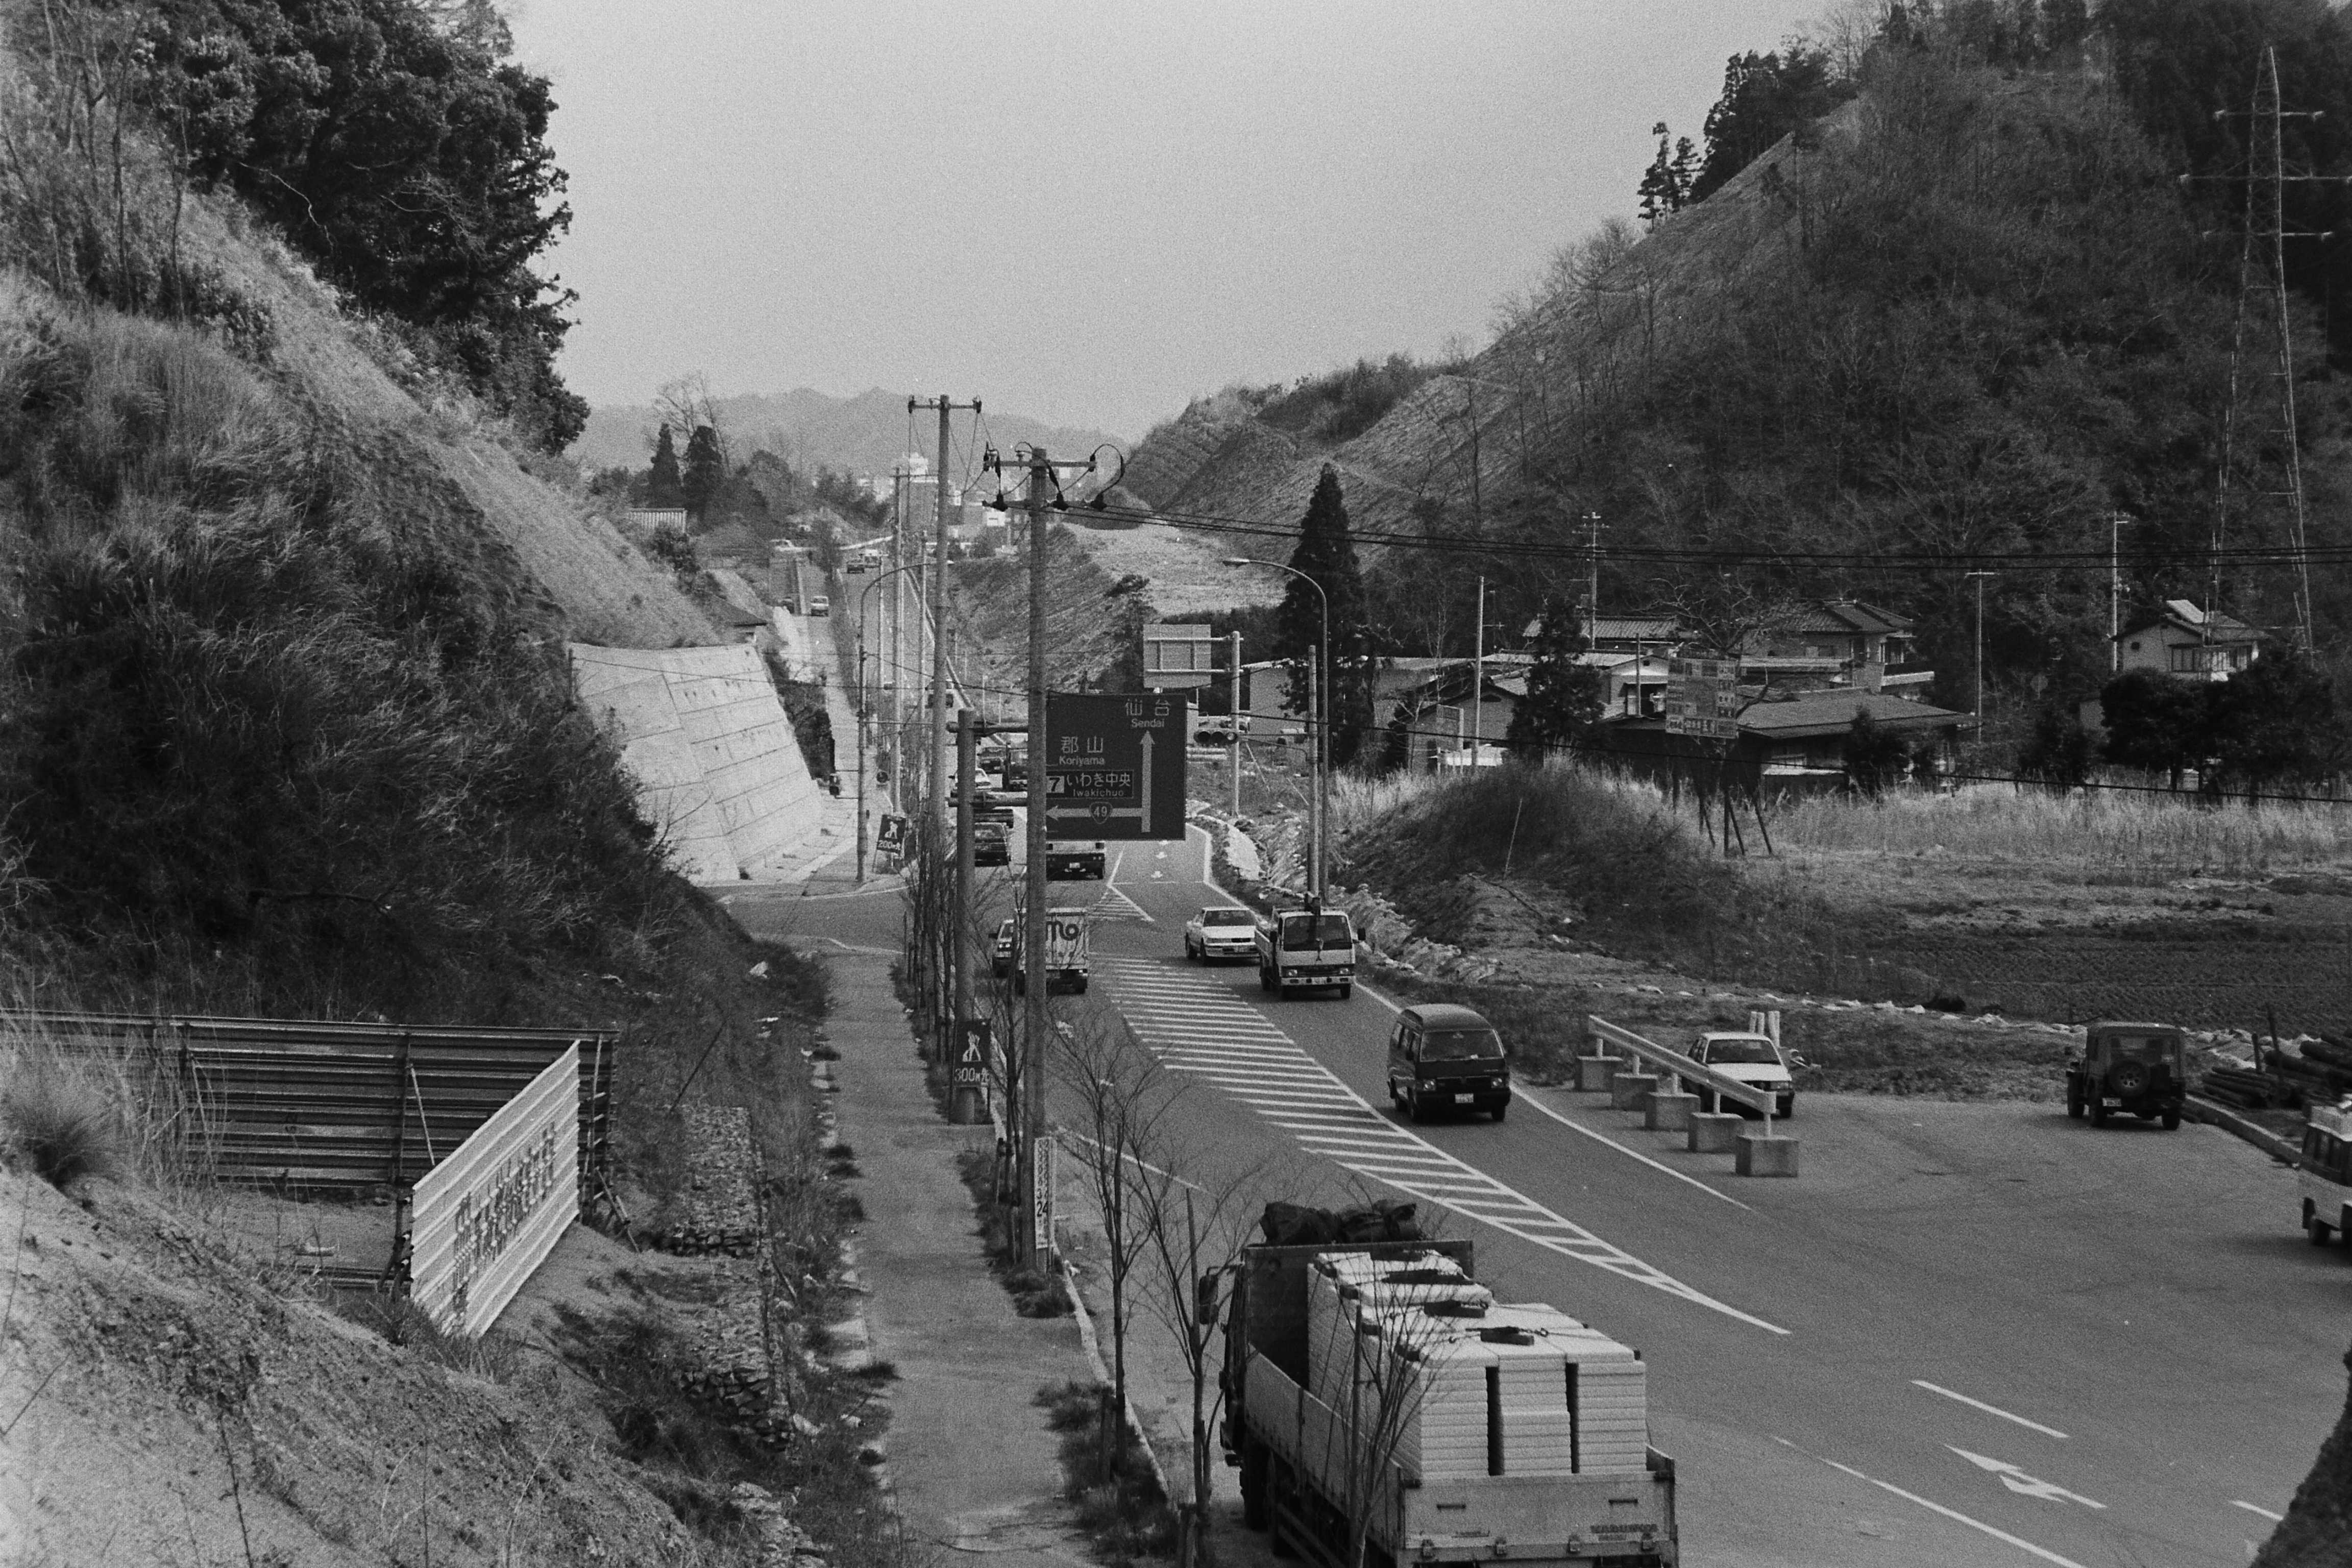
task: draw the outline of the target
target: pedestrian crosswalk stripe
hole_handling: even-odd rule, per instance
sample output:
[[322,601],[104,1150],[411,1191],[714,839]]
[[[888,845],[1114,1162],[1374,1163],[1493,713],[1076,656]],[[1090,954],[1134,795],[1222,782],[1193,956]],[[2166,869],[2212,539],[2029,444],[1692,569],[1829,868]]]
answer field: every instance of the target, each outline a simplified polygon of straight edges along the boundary
[[1108,991],[1139,1040],[1170,1070],[1204,1079],[1248,1107],[1307,1149],[1345,1169],[1559,1254],[1779,1335],[1789,1331],[1704,1294],[1390,1121],[1290,1037],[1215,980],[1140,959],[1109,959],[1099,966]]

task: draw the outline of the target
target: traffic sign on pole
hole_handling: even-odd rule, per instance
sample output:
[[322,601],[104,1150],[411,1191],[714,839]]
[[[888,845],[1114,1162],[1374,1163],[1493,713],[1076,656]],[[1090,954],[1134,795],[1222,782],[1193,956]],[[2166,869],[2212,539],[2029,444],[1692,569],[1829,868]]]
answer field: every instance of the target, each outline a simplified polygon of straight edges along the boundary
[[1181,699],[1155,694],[1108,696],[1055,693],[1047,695],[1044,766],[1047,800],[1045,823],[1052,837],[1133,840],[1180,840],[1185,836],[1186,741],[1182,729],[1186,705]]

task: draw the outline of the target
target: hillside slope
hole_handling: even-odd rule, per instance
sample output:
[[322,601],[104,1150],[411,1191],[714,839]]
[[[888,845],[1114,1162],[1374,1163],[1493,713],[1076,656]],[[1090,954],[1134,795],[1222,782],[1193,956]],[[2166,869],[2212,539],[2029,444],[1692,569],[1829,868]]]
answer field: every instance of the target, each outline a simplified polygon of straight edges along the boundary
[[[2156,551],[2192,554],[2210,537],[2233,328],[2236,254],[2183,205],[2173,155],[2153,144],[2108,77],[2079,55],[1999,69],[1958,50],[1879,50],[1863,67],[1858,97],[1644,236],[1606,231],[1562,252],[1550,275],[1502,310],[1496,340],[1457,374],[1432,375],[1364,433],[1327,452],[1268,426],[1229,396],[1205,400],[1145,442],[1129,481],[1153,506],[1295,524],[1318,463],[1339,462],[1359,532],[1397,528],[1549,552],[1535,562],[1465,548],[1411,553],[1373,573],[1374,617],[1461,652],[1479,573],[1500,585],[1505,621],[1583,594],[1583,514],[1602,516],[1608,547],[1845,555],[1843,565],[1756,569],[1735,588],[1752,595],[1857,592],[1923,617],[1923,655],[1962,679],[1971,666],[1972,591],[1958,574],[1894,573],[1868,563],[1890,551],[2087,552],[2105,547],[2110,514],[2129,512],[2124,559],[2133,598],[2207,595],[2201,570],[2156,563]],[[2105,676],[2105,574],[2011,573],[1987,593],[1986,661],[1993,683],[2068,690]],[[2329,384],[2315,314],[2302,335],[2304,451],[2315,545],[2341,539],[2352,511],[2352,405]],[[2231,613],[2273,626],[2293,617],[2285,572],[2248,570],[2222,585]],[[1701,586],[1667,567],[1603,562],[1603,599],[1622,605]],[[2333,580],[2317,584],[2323,647],[2352,629],[2352,596]],[[2234,542],[2283,541],[2281,511],[2267,500],[2232,521]]]

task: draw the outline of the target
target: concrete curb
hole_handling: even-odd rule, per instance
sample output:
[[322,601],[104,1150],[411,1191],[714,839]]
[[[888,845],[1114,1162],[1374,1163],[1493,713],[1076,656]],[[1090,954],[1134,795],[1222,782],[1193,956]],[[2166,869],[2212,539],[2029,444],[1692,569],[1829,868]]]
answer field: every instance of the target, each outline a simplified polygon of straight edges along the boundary
[[2269,1131],[2213,1102],[2189,1095],[2185,1100],[2182,1112],[2186,1119],[2221,1128],[2283,1163],[2292,1165],[2300,1164],[2300,1150]]
[[[1056,1258],[1080,1332],[1081,1341],[1093,1371],[1106,1388],[1112,1383],[1112,1374],[1102,1355],[1092,1319],[1084,1302],[1076,1276],[1067,1260],[1057,1254]],[[1129,1398],[1125,1405],[1123,1415],[1139,1445],[1142,1448],[1164,1499],[1171,1508],[1177,1505],[1165,1469],[1159,1459],[1145,1427]]]

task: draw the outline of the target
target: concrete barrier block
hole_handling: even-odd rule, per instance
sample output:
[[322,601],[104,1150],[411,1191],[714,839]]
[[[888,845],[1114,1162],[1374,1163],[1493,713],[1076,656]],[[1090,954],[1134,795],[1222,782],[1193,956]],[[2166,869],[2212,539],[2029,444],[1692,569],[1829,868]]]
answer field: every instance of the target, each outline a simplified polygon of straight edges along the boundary
[[1622,1110],[1643,1110],[1645,1097],[1655,1090],[1659,1081],[1656,1074],[1622,1069],[1612,1076],[1610,1084],[1612,1108]]
[[1731,1152],[1736,1151],[1740,1141],[1743,1119],[1733,1113],[1701,1112],[1695,1110],[1688,1120],[1688,1149],[1695,1152]]
[[1689,1129],[1697,1107],[1697,1096],[1659,1089],[1648,1094],[1645,1115],[1645,1126],[1650,1131],[1685,1131]]
[[1777,1135],[1769,1137],[1759,1132],[1742,1132],[1738,1137],[1736,1173],[1742,1176],[1774,1176],[1795,1177],[1799,1173],[1799,1139]]
[[1580,1092],[1604,1092],[1608,1090],[1612,1075],[1626,1065],[1622,1059],[1605,1055],[1580,1056],[1577,1059],[1577,1088]]

